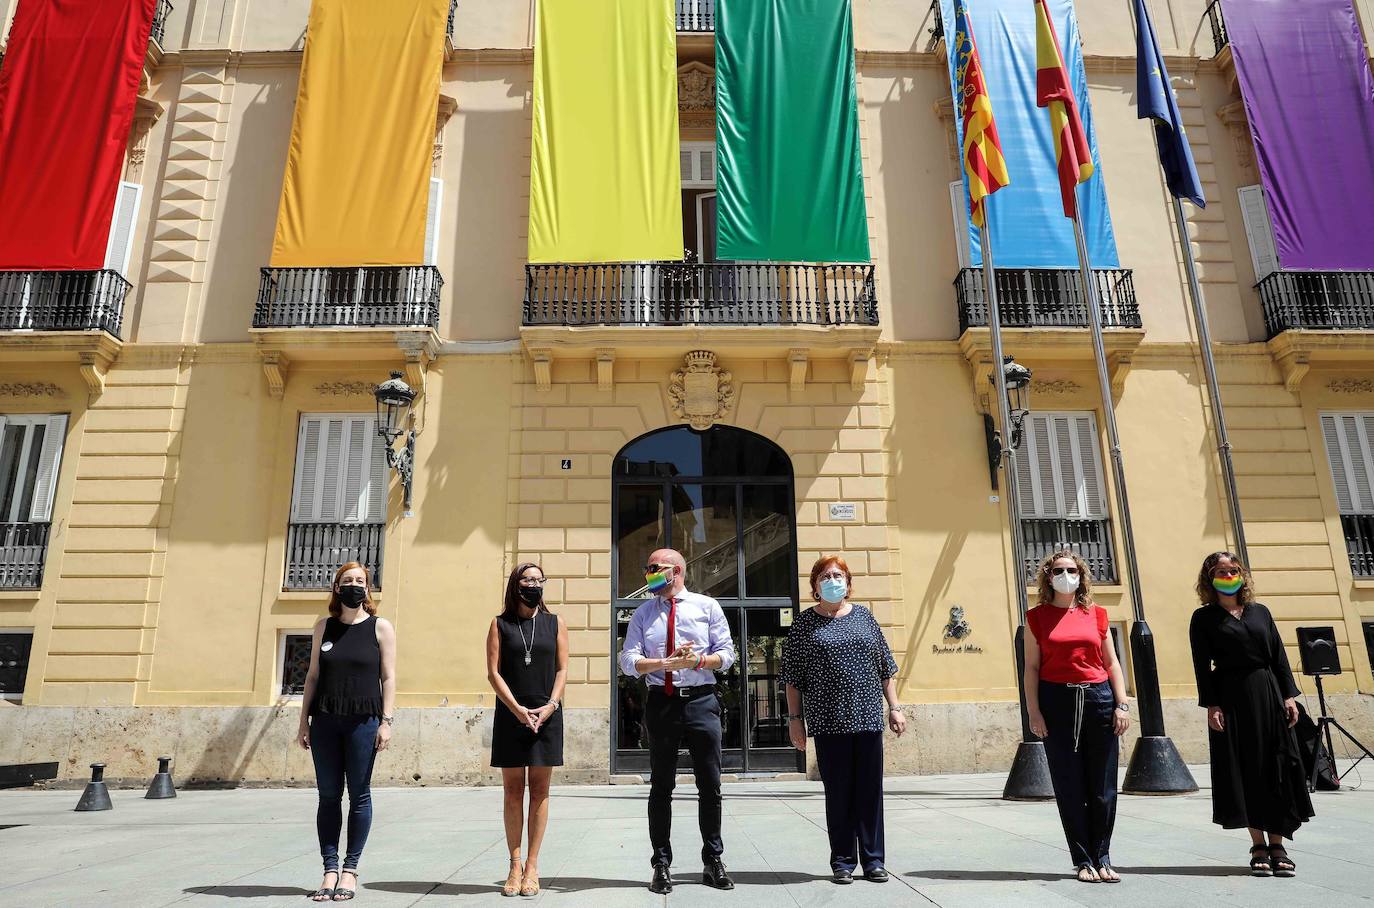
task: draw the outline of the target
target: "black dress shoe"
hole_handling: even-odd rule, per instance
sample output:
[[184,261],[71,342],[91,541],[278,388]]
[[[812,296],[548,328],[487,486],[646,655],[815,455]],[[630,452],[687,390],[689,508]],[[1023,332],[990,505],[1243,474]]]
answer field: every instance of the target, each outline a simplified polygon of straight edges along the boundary
[[653,878],[648,888],[652,892],[656,894],[666,894],[672,892],[673,886],[669,866],[663,864],[655,865]]
[[853,876],[851,871],[841,868],[833,869],[832,876],[832,881],[837,884],[847,885],[853,883]]
[[864,871],[864,878],[871,882],[880,883],[884,883],[888,881],[889,875],[883,866],[876,866]]
[[728,875],[722,861],[718,858],[704,862],[703,873],[703,883],[721,890],[730,890],[734,889],[734,883]]

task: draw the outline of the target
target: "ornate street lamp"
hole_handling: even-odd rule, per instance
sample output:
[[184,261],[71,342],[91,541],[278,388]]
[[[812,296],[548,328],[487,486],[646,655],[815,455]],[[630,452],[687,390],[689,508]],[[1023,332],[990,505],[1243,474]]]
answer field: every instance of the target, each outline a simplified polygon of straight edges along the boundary
[[[377,433],[385,442],[386,459],[389,466],[395,471],[403,486],[403,504],[405,517],[413,516],[411,508],[413,471],[416,434],[413,428],[405,430],[411,407],[418,393],[404,381],[402,372],[392,370],[390,379],[378,385],[374,390],[377,412]],[[398,452],[393,444],[403,435],[407,436],[404,447]]]
[[[1030,369],[1016,362],[1011,355],[1005,355],[1003,367],[1003,378],[1008,396],[1010,433],[1010,442],[1006,450],[1014,451],[1020,448],[1023,438],[1023,424],[1029,413],[1030,388],[1032,373]],[[991,486],[995,490],[999,489],[998,473],[1001,468],[1004,451],[1001,431],[997,427],[995,417],[990,413],[984,415],[986,441],[988,452]],[[991,375],[988,380],[993,383],[997,376]]]

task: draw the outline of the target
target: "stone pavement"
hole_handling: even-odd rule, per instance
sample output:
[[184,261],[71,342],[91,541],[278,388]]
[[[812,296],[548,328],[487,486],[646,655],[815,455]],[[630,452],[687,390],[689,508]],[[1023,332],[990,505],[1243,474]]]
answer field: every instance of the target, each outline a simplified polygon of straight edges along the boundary
[[[1301,831],[1291,850],[1300,869],[1297,879],[1254,879],[1245,874],[1246,835],[1211,826],[1205,768],[1193,768],[1204,790],[1193,796],[1162,798],[1121,797],[1113,854],[1126,881],[1114,887],[1071,881],[1054,804],[1000,801],[1001,774],[889,778],[886,815],[890,883],[838,887],[829,882],[821,787],[813,782],[743,782],[726,786],[724,834],[727,864],[738,885],[734,893],[718,893],[699,884],[693,788],[680,785],[675,811],[678,887],[667,899],[649,894],[644,786],[555,787],[548,838],[542,858],[543,904],[605,908],[660,905],[817,906],[936,905],[990,908],[1018,905],[1231,905],[1336,906],[1365,904],[1374,899],[1374,766],[1364,765],[1365,789],[1315,795],[1318,817]],[[74,814],[78,791],[0,791],[0,906],[304,906],[303,893],[319,881],[319,862],[313,828],[314,792],[310,790],[183,791],[174,801],[144,801],[140,791],[115,791],[113,812]],[[506,865],[498,788],[417,788],[375,790],[375,823],[363,864],[358,906],[512,905],[498,894]]]

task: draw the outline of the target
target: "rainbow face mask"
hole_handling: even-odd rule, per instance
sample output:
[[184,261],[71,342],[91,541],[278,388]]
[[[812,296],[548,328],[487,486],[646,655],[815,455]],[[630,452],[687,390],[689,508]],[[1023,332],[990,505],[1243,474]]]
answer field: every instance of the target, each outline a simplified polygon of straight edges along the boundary
[[646,573],[645,578],[648,590],[652,592],[658,592],[669,586],[670,578],[668,572],[659,571],[661,572]]
[[1244,585],[1244,580],[1240,577],[1230,579],[1218,578],[1212,578],[1212,585],[1218,591],[1226,595],[1231,596],[1237,594]]

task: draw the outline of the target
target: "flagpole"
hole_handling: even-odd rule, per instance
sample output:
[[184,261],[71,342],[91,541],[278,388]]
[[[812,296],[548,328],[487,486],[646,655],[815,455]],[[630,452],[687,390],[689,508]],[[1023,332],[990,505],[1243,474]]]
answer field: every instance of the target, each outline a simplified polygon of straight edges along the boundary
[[1018,480],[1013,443],[1013,427],[1005,374],[999,303],[988,219],[990,195],[983,199],[983,223],[980,227],[983,283],[988,305],[993,364],[992,382],[995,387],[999,421],[1002,433],[999,455],[1002,461],[1012,556],[1012,577],[1018,608],[1018,623],[1014,638],[1016,678],[1022,734],[1004,789],[1003,798],[1015,800],[1046,800],[1054,796],[1043,742],[1031,731],[1024,682],[1024,648],[1026,615],[1028,611],[1022,530],[1019,513]]
[[1244,565],[1250,565],[1232,455],[1232,448],[1228,435],[1211,341],[1209,323],[1191,244],[1188,238],[1185,212],[1181,200],[1173,196],[1174,216],[1189,285],[1190,298],[1207,385],[1213,427],[1217,442],[1217,450],[1224,481],[1229,515],[1233,530],[1237,554]]
[[1073,225],[1079,260],[1080,277],[1087,306],[1097,375],[1114,482],[1116,507],[1123,545],[1122,559],[1126,572],[1134,619],[1130,636],[1141,736],[1132,755],[1122,788],[1129,793],[1160,793],[1197,791],[1197,785],[1173,742],[1166,735],[1153,635],[1146,621],[1125,472],[1106,356],[1098,289],[1092,275],[1089,252],[1081,221],[1081,208],[1075,186]]

